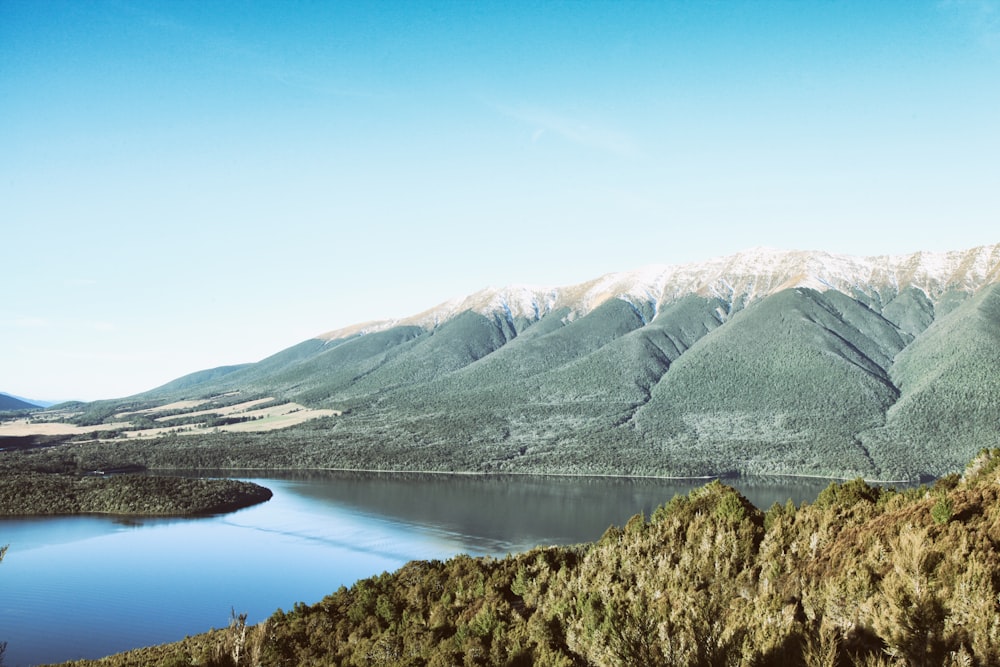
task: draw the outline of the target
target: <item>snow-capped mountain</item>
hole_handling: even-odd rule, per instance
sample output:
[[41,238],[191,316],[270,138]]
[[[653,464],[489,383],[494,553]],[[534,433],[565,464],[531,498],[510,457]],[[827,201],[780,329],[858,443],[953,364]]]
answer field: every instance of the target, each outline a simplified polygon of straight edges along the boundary
[[701,262],[678,265],[653,265],[626,272],[608,274],[580,284],[560,287],[518,285],[484,289],[467,296],[456,298],[407,318],[364,323],[324,333],[317,337],[329,341],[361,333],[370,333],[401,325],[432,328],[467,310],[484,315],[534,320],[563,307],[579,318],[613,297],[652,307],[653,312],[689,294],[716,297],[728,305],[727,314],[782,290],[801,287],[824,291],[834,289],[850,296],[862,296],[877,306],[887,304],[908,286],[921,290],[933,304],[948,292],[974,292],[983,286],[1000,281],[1000,244],[949,252],[919,252],[907,255],[857,257],[820,252],[757,248]]
[[700,263],[646,267],[569,286],[488,288],[404,319],[361,324],[310,339],[254,364],[193,374],[140,397],[159,401],[233,393],[273,396],[342,413],[330,423],[301,432],[265,436],[255,445],[200,444],[225,449],[209,458],[232,466],[289,465],[289,458],[315,466],[371,469],[677,475],[760,473],[910,479],[958,470],[982,448],[1000,444],[1000,244],[962,251],[858,258],[828,253],[756,249]]

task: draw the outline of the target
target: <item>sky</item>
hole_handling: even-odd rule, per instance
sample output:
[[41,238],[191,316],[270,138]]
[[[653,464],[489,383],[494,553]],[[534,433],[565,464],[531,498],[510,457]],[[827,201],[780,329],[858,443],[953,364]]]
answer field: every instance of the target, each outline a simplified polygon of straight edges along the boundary
[[570,284],[647,265],[690,263],[758,246],[870,255],[963,249],[1000,240],[1000,0],[792,2],[663,1],[659,2],[268,2],[0,0],[0,391],[44,401],[125,397],[200,369],[255,361],[324,332],[363,321],[404,317],[488,286]]

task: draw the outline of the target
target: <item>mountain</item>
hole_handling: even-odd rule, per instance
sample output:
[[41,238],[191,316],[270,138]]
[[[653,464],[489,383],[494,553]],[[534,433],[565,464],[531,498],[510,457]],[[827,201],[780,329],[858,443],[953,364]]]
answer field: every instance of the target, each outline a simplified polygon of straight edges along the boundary
[[4,393],[0,393],[0,410],[7,411],[33,409],[37,409],[44,406],[40,403],[30,402],[26,399],[14,396]]
[[[240,391],[345,411],[331,423],[265,436],[274,447],[247,448],[273,465],[289,464],[273,451],[296,452],[311,463],[343,467],[526,472],[685,475],[769,473],[910,479],[956,471],[981,448],[1000,444],[1000,286],[999,244],[960,251],[860,258],[819,252],[755,249],[701,263],[655,266],[604,276],[575,286],[489,288],[404,319],[365,323],[319,335],[257,363],[193,374],[133,399],[163,401]],[[226,442],[228,462],[243,459]]]

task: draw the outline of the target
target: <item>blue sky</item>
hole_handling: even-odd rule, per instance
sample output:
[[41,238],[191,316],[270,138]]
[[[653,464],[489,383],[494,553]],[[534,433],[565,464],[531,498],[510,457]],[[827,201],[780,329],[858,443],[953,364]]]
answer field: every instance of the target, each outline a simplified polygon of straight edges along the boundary
[[983,0],[928,2],[188,2],[0,0],[0,268],[7,288],[0,304],[0,390],[41,399],[96,399],[137,393],[196,369],[253,361],[322,332],[365,320],[405,316],[485,286],[519,283],[562,285],[648,264],[691,262],[762,245],[867,255],[964,248],[1000,241],[1000,3]]

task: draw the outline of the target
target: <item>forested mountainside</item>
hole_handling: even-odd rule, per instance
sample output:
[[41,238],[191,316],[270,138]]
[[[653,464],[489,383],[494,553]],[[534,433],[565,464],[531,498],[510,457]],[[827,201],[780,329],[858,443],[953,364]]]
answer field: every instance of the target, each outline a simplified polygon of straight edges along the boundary
[[314,605],[299,604],[254,627],[235,614],[230,627],[170,644],[76,664],[80,667],[131,665],[407,665],[508,665],[871,666],[990,666],[1000,661],[1000,450],[983,451],[964,472],[940,479],[933,487],[896,492],[855,481],[828,486],[813,504],[774,506],[763,513],[728,486],[716,482],[659,506],[648,519],[638,514],[623,527],[610,527],[598,542],[571,547],[542,547],[501,559],[458,557],[445,561],[418,561],[340,589]]
[[0,411],[16,411],[37,409],[41,406],[9,395],[4,393],[0,393]]
[[[268,396],[343,412],[338,418],[275,433],[191,437],[162,448],[153,459],[175,452],[178,464],[360,467],[377,469],[677,475],[755,473],[908,479],[957,471],[977,450],[1000,441],[1000,244],[949,253],[864,258],[759,249],[698,264],[656,267],[606,276],[574,287],[490,289],[446,303],[411,318],[354,326],[307,340],[257,363],[202,372],[130,399],[132,407],[237,392],[242,396]],[[121,409],[120,403],[90,405],[90,414]]]

